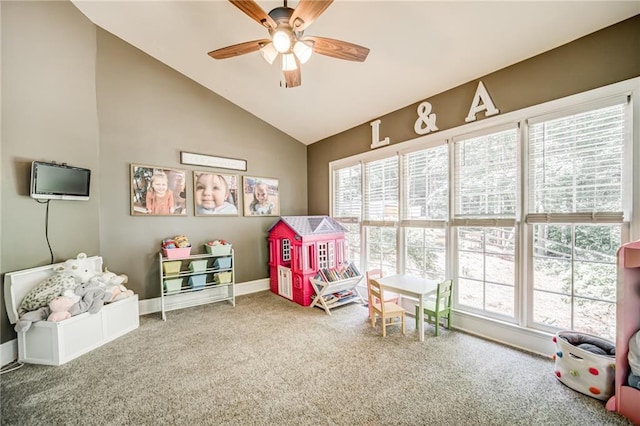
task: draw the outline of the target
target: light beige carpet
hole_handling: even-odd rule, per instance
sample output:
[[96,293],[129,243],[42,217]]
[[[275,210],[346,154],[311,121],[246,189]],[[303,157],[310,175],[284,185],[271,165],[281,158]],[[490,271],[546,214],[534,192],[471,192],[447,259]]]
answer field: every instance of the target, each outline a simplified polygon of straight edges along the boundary
[[160,313],[141,317],[141,328],[60,367],[29,365],[1,376],[1,425],[491,425],[628,425],[627,419],[606,411],[602,402],[579,393],[561,384],[553,374],[553,361],[448,329],[437,339],[429,325],[424,342],[419,342],[410,318],[406,337],[401,335],[398,327],[390,327],[386,339],[368,324],[366,307],[354,304],[335,309],[330,317],[321,309],[300,307],[267,291],[238,298],[236,307],[223,303],[168,312],[166,323],[160,319]]

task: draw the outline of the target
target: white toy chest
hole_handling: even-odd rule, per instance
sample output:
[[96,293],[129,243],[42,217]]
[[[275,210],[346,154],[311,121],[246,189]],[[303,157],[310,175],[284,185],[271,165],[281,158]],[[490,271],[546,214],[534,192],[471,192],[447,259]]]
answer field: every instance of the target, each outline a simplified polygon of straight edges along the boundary
[[[33,323],[27,332],[17,332],[18,348],[18,360],[25,363],[52,365],[61,365],[129,332],[139,327],[138,295],[134,295],[116,302],[105,304],[97,314],[84,313],[60,322],[39,321]],[[43,280],[55,273],[54,268],[60,264],[52,264],[44,266],[9,273],[5,274],[4,284],[7,313],[11,323],[15,324],[19,318],[17,311],[20,304],[26,294]],[[86,259],[94,263],[95,270],[102,271],[102,257],[94,256]]]
[[559,381],[571,388],[586,395],[605,401],[614,394],[615,356],[597,354],[576,345],[582,343],[589,343],[600,348],[611,348],[615,353],[615,344],[595,335],[570,331],[560,331],[553,337],[556,344],[555,363],[555,374]]

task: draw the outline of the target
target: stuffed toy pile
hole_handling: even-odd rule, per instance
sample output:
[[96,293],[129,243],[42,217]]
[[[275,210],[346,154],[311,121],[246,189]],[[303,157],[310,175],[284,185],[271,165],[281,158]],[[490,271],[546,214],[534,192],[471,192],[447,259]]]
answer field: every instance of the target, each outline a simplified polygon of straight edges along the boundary
[[127,275],[120,275],[107,271],[94,270],[92,262],[88,261],[86,253],[79,253],[75,259],[69,259],[54,269],[55,273],[30,290],[21,302],[18,311],[19,319],[14,327],[17,332],[26,332],[35,321],[61,321],[85,312],[97,313],[105,303],[113,302],[133,295],[132,291],[122,285],[128,281]]
[[181,248],[191,247],[191,244],[187,236],[179,235],[172,238],[164,239],[161,244],[162,248],[166,249],[170,249]]

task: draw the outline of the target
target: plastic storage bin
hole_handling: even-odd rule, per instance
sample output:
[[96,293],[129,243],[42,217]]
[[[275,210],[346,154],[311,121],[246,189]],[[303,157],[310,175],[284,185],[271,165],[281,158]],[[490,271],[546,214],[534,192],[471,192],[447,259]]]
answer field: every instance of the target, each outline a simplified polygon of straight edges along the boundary
[[173,279],[165,280],[164,283],[166,294],[174,294],[180,292],[182,285],[182,281],[184,281],[180,278],[181,279]]
[[195,289],[203,289],[206,283],[206,274],[201,274],[203,275],[196,275],[189,277],[188,284],[190,288]]
[[171,259],[173,259],[186,258],[190,256],[191,251],[191,247],[186,247],[182,248],[166,249],[162,248],[164,257]]
[[220,257],[222,258],[217,258],[214,260],[213,267],[216,269],[227,269],[231,268],[231,257]]
[[[615,358],[611,353],[615,353],[615,344],[598,336],[570,331],[559,331],[554,338],[557,350],[555,354],[555,376],[565,385],[583,394],[605,401],[609,399],[614,393],[614,380]],[[594,351],[608,354],[606,355],[592,352]]]
[[189,265],[189,268],[191,272],[202,272],[206,270],[207,268],[207,260],[205,259],[203,260],[192,260]]
[[218,284],[223,284],[230,283],[232,278],[232,273],[230,272],[219,272],[214,275],[214,282]]
[[176,275],[180,272],[181,266],[181,262],[179,261],[171,261],[169,262],[163,262],[163,268],[165,275]]
[[224,245],[221,244],[213,246],[205,245],[205,246],[207,253],[215,255],[230,255],[231,253],[232,245],[230,244],[226,244]]

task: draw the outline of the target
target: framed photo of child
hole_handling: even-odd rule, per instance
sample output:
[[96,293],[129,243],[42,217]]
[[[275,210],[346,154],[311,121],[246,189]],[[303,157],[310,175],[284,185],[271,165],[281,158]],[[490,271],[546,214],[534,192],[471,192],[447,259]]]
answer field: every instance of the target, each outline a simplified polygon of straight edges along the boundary
[[273,178],[268,178],[243,176],[244,212],[244,216],[280,216],[279,189],[278,180]]
[[149,216],[154,215],[187,216],[186,199],[186,174],[185,170],[131,164],[131,215]]
[[206,171],[193,171],[195,216],[238,216],[238,197],[239,177],[236,175],[220,174],[215,172]]

